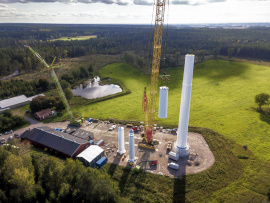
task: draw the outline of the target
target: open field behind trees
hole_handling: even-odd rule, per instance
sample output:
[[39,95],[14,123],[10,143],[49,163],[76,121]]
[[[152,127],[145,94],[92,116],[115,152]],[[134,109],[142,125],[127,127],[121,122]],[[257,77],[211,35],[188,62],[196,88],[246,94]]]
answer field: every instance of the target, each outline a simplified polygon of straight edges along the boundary
[[97,35],[89,35],[87,36],[83,36],[69,37],[63,37],[56,39],[52,39],[49,41],[55,41],[60,40],[64,41],[79,40],[87,40],[93,38],[97,38]]
[[[190,117],[190,126],[197,126],[209,128],[235,141],[241,145],[247,145],[255,155],[264,160],[270,160],[270,116],[258,113],[256,110],[257,107],[254,101],[255,95],[264,92],[269,93],[269,80],[267,76],[270,74],[270,68],[265,66],[221,60],[210,60],[195,66],[192,93]],[[105,77],[111,77],[122,81],[130,89],[132,93],[121,97],[85,106],[73,106],[74,111],[82,112],[85,117],[90,117],[104,119],[108,119],[112,117],[116,119],[134,120],[143,121],[142,103],[143,89],[146,83],[150,83],[150,78],[140,73],[135,69],[123,63],[108,65],[99,71]],[[156,117],[156,123],[164,125],[172,125],[177,126],[179,117],[180,102],[183,73],[183,67],[167,69],[167,74],[171,75],[169,87],[169,95],[168,118],[163,120]]]

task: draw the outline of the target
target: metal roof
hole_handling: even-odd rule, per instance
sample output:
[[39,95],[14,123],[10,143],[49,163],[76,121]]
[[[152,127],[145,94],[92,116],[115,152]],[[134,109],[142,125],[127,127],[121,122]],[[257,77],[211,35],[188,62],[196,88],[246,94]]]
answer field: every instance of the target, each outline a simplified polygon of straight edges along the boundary
[[29,102],[30,101],[33,101],[31,100],[38,96],[46,96],[43,94],[39,94],[34,96],[28,97]]
[[5,108],[18,104],[26,102],[29,102],[29,100],[25,95],[21,95],[19,96],[18,96],[7,99],[0,101],[0,108]]
[[53,149],[67,155],[71,157],[76,151],[80,146],[81,144],[90,143],[85,140],[75,137],[66,133],[64,133],[48,127],[46,126],[42,126],[44,127],[37,127],[30,131],[27,131],[21,135],[21,138],[30,140],[52,149]]
[[77,158],[80,157],[84,159],[88,162],[90,163],[91,162],[99,155],[105,150],[100,147],[96,145],[91,145],[91,146],[87,148],[82,152],[78,155],[77,154]]

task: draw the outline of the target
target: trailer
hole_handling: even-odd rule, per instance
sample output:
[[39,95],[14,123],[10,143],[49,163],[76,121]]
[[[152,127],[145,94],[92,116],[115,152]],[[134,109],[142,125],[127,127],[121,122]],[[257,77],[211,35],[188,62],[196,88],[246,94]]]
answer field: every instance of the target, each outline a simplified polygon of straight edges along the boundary
[[108,159],[105,157],[103,157],[99,159],[96,163],[96,167],[99,168],[100,168],[104,165],[105,165]]

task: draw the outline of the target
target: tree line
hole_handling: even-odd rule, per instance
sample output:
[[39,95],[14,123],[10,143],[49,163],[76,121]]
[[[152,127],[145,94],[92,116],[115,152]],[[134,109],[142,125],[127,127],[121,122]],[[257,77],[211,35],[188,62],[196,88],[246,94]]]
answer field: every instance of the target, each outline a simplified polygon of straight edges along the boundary
[[0,147],[0,202],[117,202],[119,195],[119,190],[115,183],[110,179],[109,175],[101,174],[97,169],[87,168],[78,160],[69,159],[62,161],[54,157],[43,156],[38,153],[25,153],[23,149],[27,143],[21,143],[17,149],[10,146],[4,147]]
[[25,118],[17,115],[11,115],[13,114],[9,111],[6,111],[2,114],[0,114],[0,132],[3,133],[5,132],[21,126],[27,124],[28,122]]
[[[30,72],[41,67],[37,60],[22,46],[26,44],[30,45],[42,55],[48,63],[52,61],[55,56],[57,60],[68,57],[77,57],[96,54],[107,54],[112,55],[117,54],[121,54],[127,51],[132,52],[141,57],[146,61],[152,55],[153,30],[150,26],[114,25],[116,26],[104,25],[30,25],[9,25],[11,24],[0,27],[0,76],[6,75],[12,73],[16,70],[23,72]],[[270,28],[262,27],[254,27],[247,29],[200,28],[180,28],[170,26],[167,34],[163,35],[162,57],[164,60],[164,66],[175,66],[179,64],[177,55],[181,54],[184,55],[188,53],[203,53],[203,55],[219,55],[243,57],[262,60],[269,59],[270,49]],[[91,34],[99,37],[81,41],[76,40],[68,41],[51,41],[49,40],[64,36],[92,35]]]

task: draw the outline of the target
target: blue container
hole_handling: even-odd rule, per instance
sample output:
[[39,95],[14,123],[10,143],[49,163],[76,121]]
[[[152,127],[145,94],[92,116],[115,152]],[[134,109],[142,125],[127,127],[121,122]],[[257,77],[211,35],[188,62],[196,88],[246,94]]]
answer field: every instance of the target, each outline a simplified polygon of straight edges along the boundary
[[107,161],[108,159],[105,157],[100,158],[96,163],[96,166],[97,168],[101,168]]
[[89,141],[91,145],[94,145],[94,140],[91,140]]
[[88,121],[91,122],[94,120],[91,118],[89,118]]
[[60,131],[61,131],[63,130],[59,128],[55,128],[55,130]]

